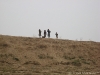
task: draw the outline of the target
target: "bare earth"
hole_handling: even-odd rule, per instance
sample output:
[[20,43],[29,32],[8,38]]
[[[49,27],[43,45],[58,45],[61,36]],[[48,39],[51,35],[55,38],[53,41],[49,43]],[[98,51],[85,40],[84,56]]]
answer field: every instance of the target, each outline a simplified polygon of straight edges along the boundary
[[81,41],[67,40],[55,39],[41,38],[23,37],[8,36],[6,35],[0,35],[0,75],[100,75],[100,42],[86,41]]

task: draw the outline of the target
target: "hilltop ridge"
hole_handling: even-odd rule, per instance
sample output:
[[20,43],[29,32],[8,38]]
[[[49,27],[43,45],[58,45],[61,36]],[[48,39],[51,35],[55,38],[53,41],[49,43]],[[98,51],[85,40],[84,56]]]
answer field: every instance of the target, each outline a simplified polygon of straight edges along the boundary
[[[0,35],[0,74],[5,74],[26,75],[66,75],[70,72],[72,73],[69,75],[73,75],[72,72],[82,72],[80,71],[88,72],[86,71],[93,72],[99,72],[95,75],[99,75],[100,69],[100,42],[86,41],[82,41],[64,40],[60,39],[44,38],[38,38],[26,37],[8,36],[4,35]],[[84,74],[83,74],[81,75],[86,75]]]

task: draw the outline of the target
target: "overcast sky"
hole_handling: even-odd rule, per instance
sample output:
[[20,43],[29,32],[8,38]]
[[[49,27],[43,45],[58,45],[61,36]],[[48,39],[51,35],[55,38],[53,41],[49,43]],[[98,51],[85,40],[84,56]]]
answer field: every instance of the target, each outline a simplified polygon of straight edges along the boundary
[[100,43],[100,0],[0,0],[0,34],[4,35],[8,35],[19,36],[38,37],[38,29],[40,29],[42,30],[42,34],[43,36],[43,31],[48,29],[48,27],[51,31],[51,38],[55,38],[55,33],[58,32],[59,36],[59,38],[63,39],[76,40],[76,39],[79,40],[81,39],[85,41],[90,40],[95,41],[99,41]]

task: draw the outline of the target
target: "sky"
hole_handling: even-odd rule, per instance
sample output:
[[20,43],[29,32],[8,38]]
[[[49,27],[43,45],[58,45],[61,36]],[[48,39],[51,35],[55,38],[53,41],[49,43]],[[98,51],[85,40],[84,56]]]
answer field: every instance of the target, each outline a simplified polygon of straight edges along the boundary
[[50,29],[51,31],[51,38],[56,38],[55,33],[58,32],[58,35],[59,39],[79,40],[88,41],[93,41],[100,42],[100,0],[0,0],[0,34],[4,35],[21,36],[34,37],[38,37],[38,30],[41,29],[43,35],[44,30]]

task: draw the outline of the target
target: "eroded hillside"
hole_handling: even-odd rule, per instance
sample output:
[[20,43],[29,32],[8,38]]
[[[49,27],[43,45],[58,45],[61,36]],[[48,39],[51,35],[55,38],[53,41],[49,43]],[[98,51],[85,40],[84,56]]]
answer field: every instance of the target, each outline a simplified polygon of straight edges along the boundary
[[82,74],[82,72],[89,72],[94,73],[97,75],[99,75],[100,73],[100,42],[86,41],[79,41],[67,40],[55,39],[41,38],[23,37],[8,36],[0,35],[0,74],[9,75],[77,75],[77,73],[81,72],[82,75],[87,75],[84,73]]

